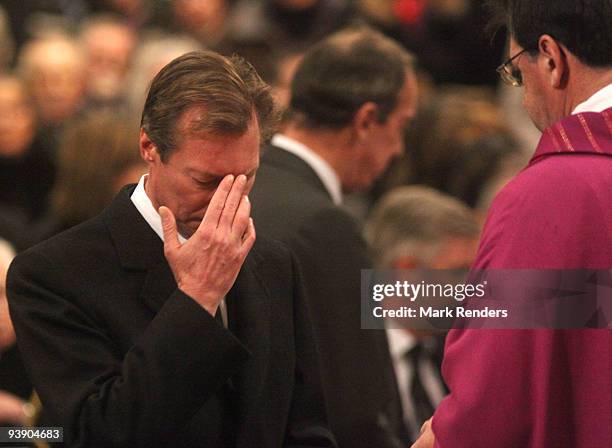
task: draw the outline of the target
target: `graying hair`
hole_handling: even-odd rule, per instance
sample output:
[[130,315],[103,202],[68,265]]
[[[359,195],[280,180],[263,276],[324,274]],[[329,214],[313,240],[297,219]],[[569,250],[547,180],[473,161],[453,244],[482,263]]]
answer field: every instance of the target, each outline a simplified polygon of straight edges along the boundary
[[366,224],[364,233],[377,267],[389,267],[394,260],[401,256],[411,256],[423,261],[428,261],[436,255],[444,238],[453,237],[475,238],[479,236],[480,229],[473,212],[469,207],[457,199],[429,187],[419,186],[405,186],[394,189],[385,195],[374,208]]

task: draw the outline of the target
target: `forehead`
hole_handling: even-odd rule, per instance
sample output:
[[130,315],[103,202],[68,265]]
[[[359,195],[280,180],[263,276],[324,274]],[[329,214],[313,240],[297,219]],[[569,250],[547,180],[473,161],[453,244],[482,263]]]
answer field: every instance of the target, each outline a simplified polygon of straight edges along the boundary
[[179,163],[186,169],[221,176],[228,174],[234,174],[249,173],[257,168],[259,164],[260,132],[258,122],[255,115],[252,116],[246,131],[242,134],[219,134],[202,131],[193,131],[194,121],[203,118],[204,110],[192,109],[183,113],[177,124],[177,142],[176,147],[170,154],[168,160],[172,163]]

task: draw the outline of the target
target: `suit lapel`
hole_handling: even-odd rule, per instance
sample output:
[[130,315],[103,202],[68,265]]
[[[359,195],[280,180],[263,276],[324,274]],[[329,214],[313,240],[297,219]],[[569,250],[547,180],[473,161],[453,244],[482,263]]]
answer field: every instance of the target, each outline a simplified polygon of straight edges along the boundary
[[145,276],[141,293],[141,298],[153,312],[157,312],[176,287],[175,280],[163,253],[163,243],[158,236],[140,214],[133,204],[130,198],[135,186],[131,185],[122,189],[114,201],[104,212],[104,220],[108,228],[122,266],[125,270],[142,271]]
[[174,277],[168,264],[165,259],[156,265],[149,268],[147,272],[141,293],[141,297],[145,304],[154,312],[158,312],[164,303],[177,287]]

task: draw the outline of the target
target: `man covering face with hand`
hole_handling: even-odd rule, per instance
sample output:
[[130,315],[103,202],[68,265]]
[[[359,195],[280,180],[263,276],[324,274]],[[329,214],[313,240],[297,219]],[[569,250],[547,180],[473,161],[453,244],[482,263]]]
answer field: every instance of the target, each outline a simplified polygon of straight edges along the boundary
[[26,366],[40,396],[50,425],[62,426],[67,447],[245,447],[336,446],[327,426],[307,308],[302,298],[299,274],[289,252],[284,247],[256,239],[248,197],[258,166],[260,141],[268,132],[274,116],[270,91],[247,63],[210,52],[193,52],[173,60],[154,78],[143,112],[139,151],[150,168],[137,185],[126,186],[102,214],[19,255],[11,268],[8,284],[10,307]]

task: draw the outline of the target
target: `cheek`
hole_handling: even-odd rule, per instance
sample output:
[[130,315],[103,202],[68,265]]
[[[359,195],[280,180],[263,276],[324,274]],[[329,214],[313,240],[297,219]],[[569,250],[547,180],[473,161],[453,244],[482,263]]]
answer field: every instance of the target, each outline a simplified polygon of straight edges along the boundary
[[540,105],[540,101],[536,95],[534,95],[533,91],[526,89],[524,93],[523,100],[523,106],[525,110],[528,114],[531,119],[538,128],[542,129],[542,124],[543,120],[542,113]]
[[185,212],[191,215],[195,214],[199,217],[204,217],[198,215],[202,214],[203,215],[209,204],[216,190],[206,190],[197,188],[186,191],[177,199]]
[[206,207],[213,195],[215,190],[205,190],[175,175],[164,176],[164,183],[159,187],[159,196],[162,200],[160,203],[167,206],[172,209],[178,221],[183,221],[193,219],[194,215],[199,215],[202,210]]

